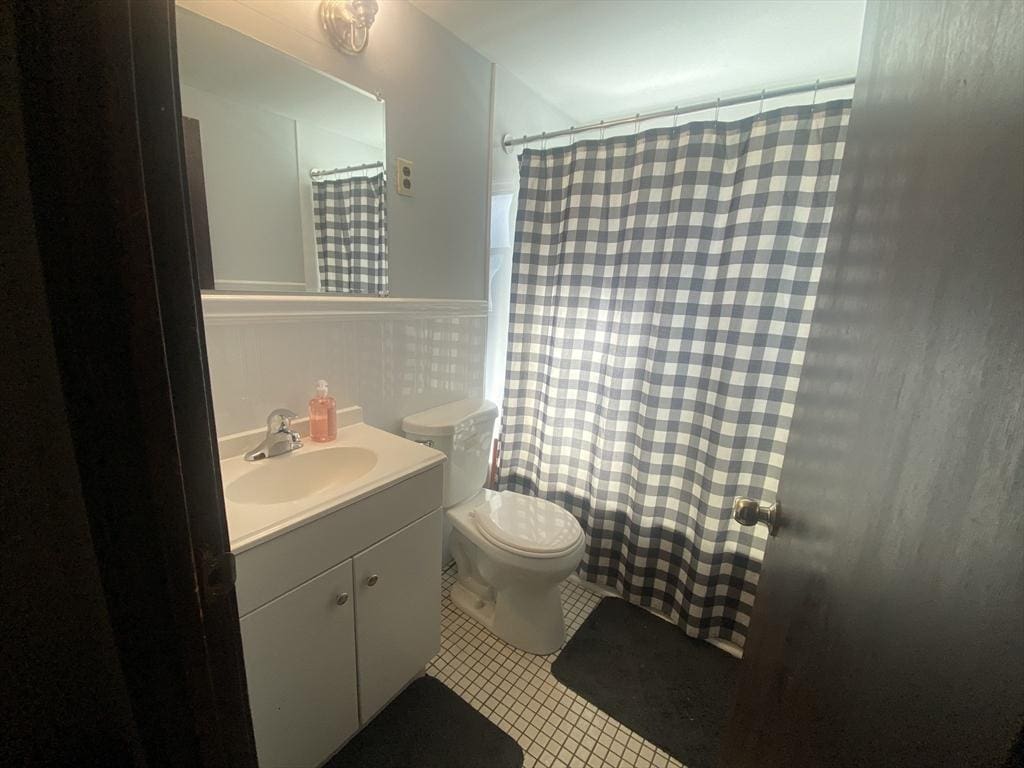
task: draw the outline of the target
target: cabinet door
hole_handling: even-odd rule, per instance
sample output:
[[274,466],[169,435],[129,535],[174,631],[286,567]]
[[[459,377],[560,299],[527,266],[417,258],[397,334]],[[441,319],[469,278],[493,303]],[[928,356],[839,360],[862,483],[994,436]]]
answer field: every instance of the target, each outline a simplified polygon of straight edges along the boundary
[[321,765],[358,727],[354,614],[352,592],[352,560],[347,560],[242,618],[240,623],[257,752],[261,768],[298,768]]
[[356,593],[360,713],[364,724],[427,665],[430,659],[440,650],[440,563],[442,512],[437,510],[354,557]]

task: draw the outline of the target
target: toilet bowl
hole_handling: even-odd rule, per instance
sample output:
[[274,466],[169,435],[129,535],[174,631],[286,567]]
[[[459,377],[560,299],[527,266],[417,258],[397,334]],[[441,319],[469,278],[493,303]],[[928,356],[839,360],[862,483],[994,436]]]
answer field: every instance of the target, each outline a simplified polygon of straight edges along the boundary
[[452,603],[507,642],[529,653],[548,654],[557,651],[564,641],[564,619],[559,585],[578,567],[584,551],[584,536],[578,522],[566,511],[549,502],[513,493],[484,490],[469,500],[447,511],[452,527],[450,547],[458,569],[457,580],[451,591]]
[[408,438],[429,444],[446,454],[444,499],[449,550],[456,563],[458,573],[450,594],[453,604],[503,640],[529,653],[548,654],[559,650],[564,640],[564,622],[559,585],[577,568],[584,551],[584,534],[578,522],[571,514],[554,503],[508,491],[498,492],[482,489],[487,472],[490,441],[498,408],[485,400],[462,400],[404,418],[403,429]]

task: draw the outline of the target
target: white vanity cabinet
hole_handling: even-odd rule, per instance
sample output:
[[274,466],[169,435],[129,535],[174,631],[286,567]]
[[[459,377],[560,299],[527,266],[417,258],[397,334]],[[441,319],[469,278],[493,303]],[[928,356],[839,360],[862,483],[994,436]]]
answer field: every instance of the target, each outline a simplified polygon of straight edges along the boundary
[[321,765],[424,669],[439,648],[443,472],[438,465],[236,554],[241,631],[258,760],[261,768],[301,768]]
[[[358,664],[360,710],[365,720],[380,710],[406,682],[416,675],[439,650],[439,621],[441,578],[440,558],[442,534],[442,512],[438,510],[353,558],[356,588],[356,634],[359,650]],[[425,627],[437,628],[433,631],[421,631]]]
[[359,728],[356,670],[355,615],[352,594],[352,560],[348,560],[240,619],[253,724],[260,766],[318,766]]

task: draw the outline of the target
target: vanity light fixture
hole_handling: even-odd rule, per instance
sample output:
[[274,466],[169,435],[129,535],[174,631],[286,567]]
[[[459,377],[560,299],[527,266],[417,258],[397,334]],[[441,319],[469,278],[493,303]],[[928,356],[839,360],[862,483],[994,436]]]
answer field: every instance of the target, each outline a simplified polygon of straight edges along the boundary
[[334,47],[343,52],[354,55],[363,52],[368,44],[369,31],[379,9],[378,0],[322,0],[320,7],[321,25]]

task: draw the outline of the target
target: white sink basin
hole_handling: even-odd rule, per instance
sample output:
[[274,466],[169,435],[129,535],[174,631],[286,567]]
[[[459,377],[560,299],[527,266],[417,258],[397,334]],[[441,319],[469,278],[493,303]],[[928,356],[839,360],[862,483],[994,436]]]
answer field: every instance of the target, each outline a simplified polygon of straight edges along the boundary
[[237,554],[302,525],[444,461],[444,456],[435,450],[359,422],[339,428],[337,441],[326,443],[307,442],[294,452],[254,462],[245,461],[241,454],[263,437],[262,430],[227,439],[236,453],[220,462],[231,548]]
[[372,450],[355,446],[336,446],[305,454],[301,448],[289,454],[259,461],[252,471],[237,478],[224,488],[227,501],[239,504],[269,505],[295,501],[303,498],[316,496],[332,489],[341,490],[371,471],[377,464],[377,454]]

